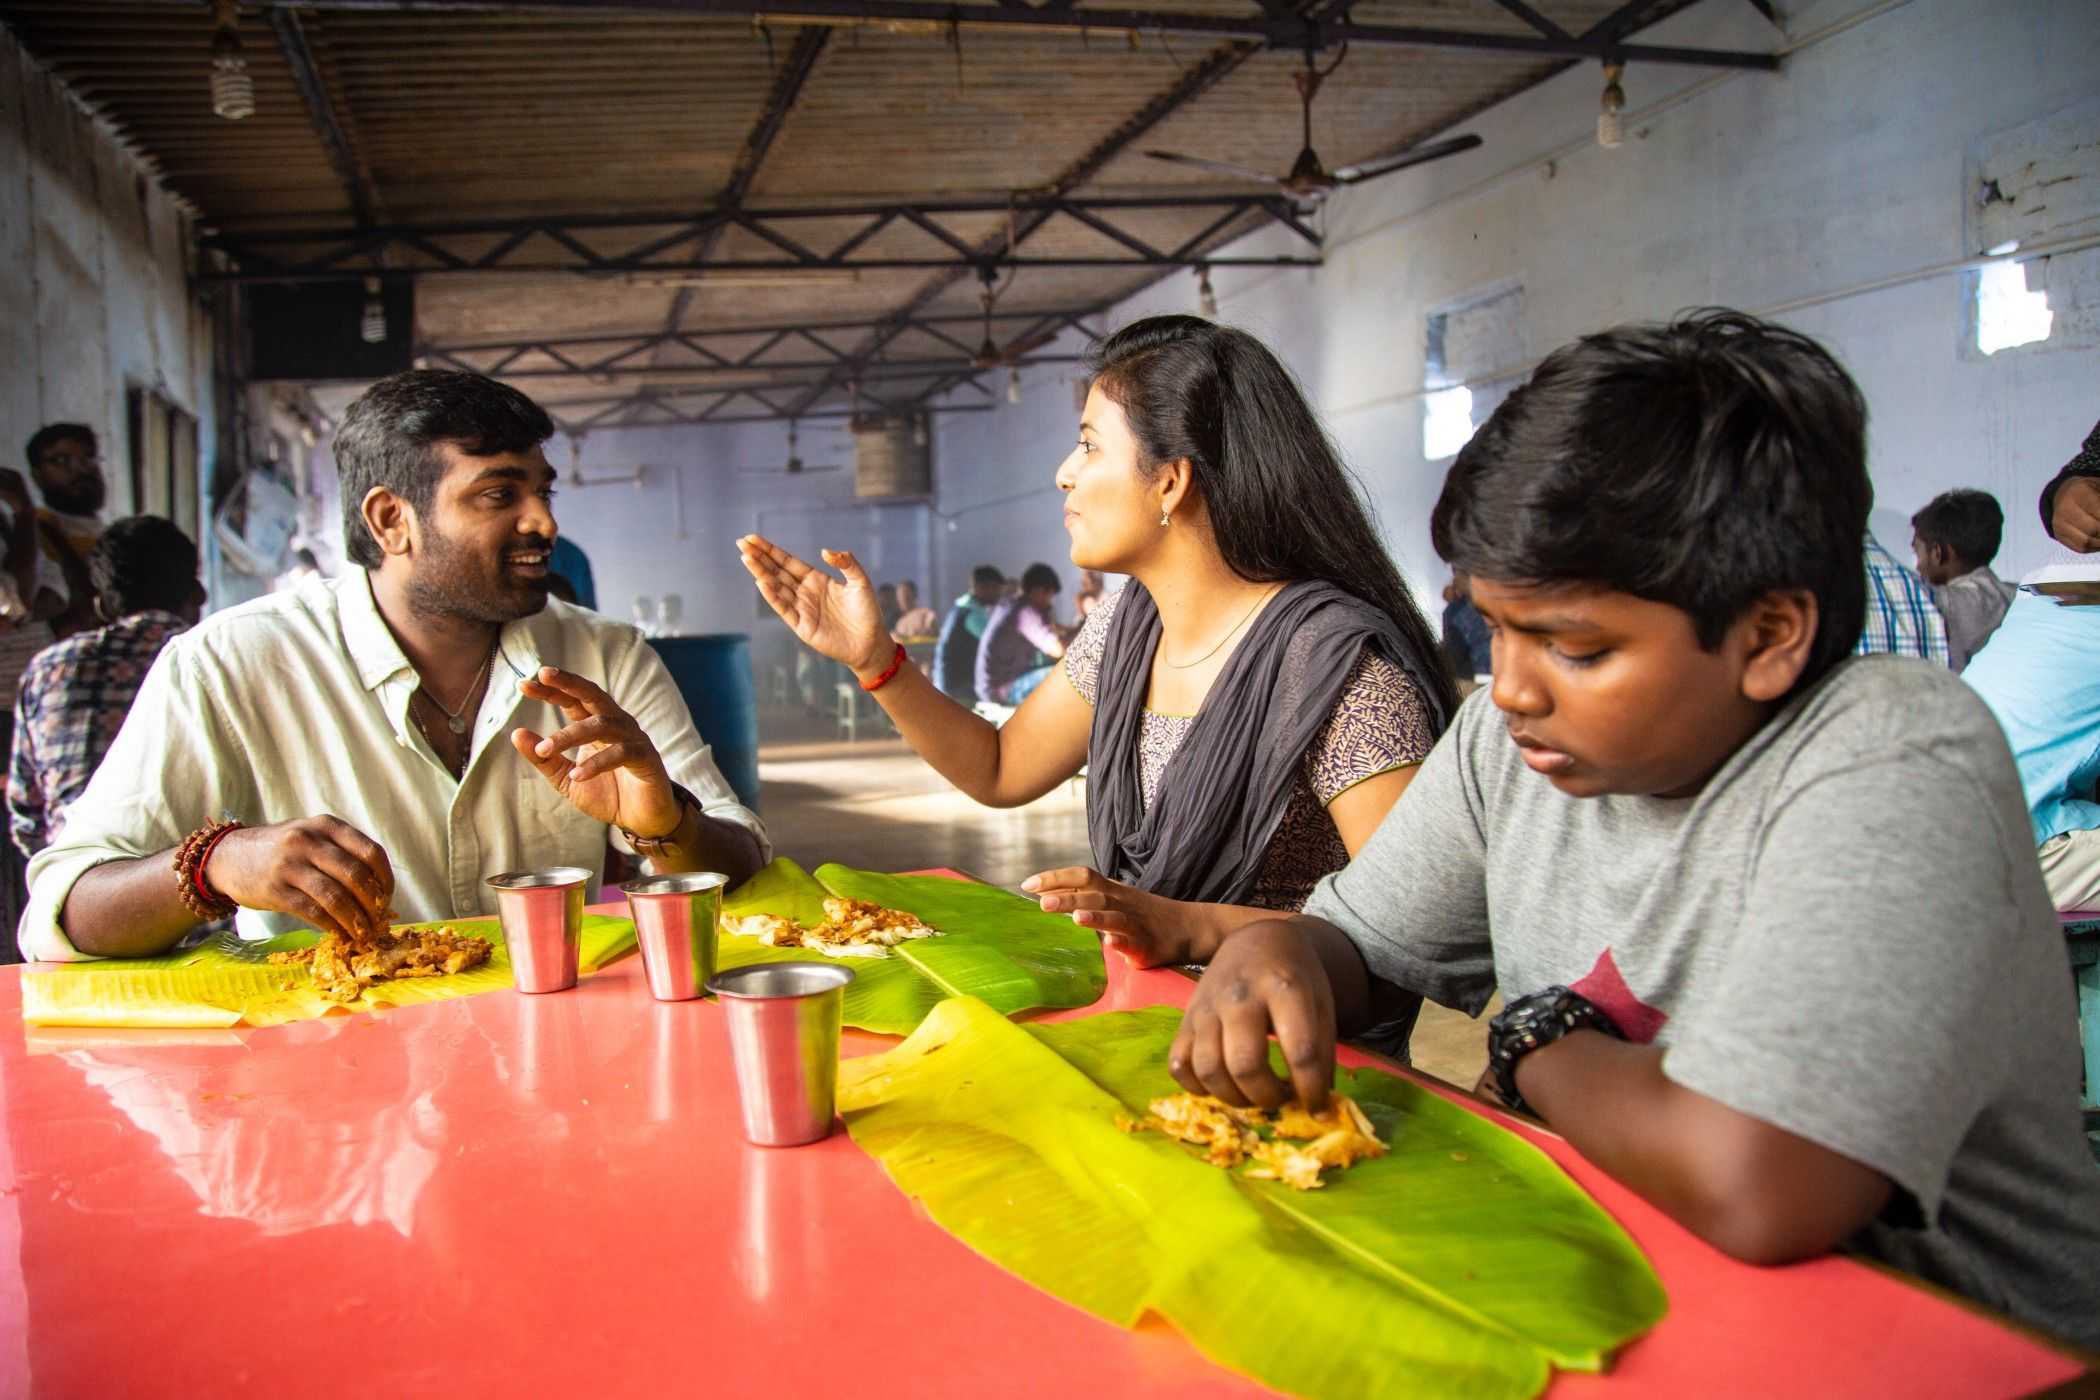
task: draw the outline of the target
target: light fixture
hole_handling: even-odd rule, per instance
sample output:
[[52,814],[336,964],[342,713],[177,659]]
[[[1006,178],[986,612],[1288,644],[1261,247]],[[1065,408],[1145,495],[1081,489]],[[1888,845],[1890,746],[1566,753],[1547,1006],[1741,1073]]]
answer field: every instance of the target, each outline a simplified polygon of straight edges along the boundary
[[388,331],[385,309],[381,294],[380,278],[369,276],[364,279],[365,300],[363,306],[360,330],[362,340],[369,344],[381,344],[387,339]]
[[980,278],[983,284],[979,297],[983,309],[984,323],[983,340],[973,355],[972,364],[974,369],[987,370],[998,367],[1003,361],[1004,357],[992,336],[992,321],[994,306],[998,294],[996,288],[997,273],[995,269],[988,265],[980,269]]
[[1623,137],[1621,114],[1626,106],[1626,97],[1620,81],[1624,71],[1624,63],[1605,62],[1603,70],[1607,82],[1601,94],[1600,109],[1597,124],[1597,141],[1600,146],[1609,149],[1620,147]]
[[926,417],[923,413],[912,416],[912,440],[915,446],[923,448],[929,445],[929,436]]
[[1009,404],[1018,405],[1022,400],[1021,381],[1017,367],[1010,367],[1006,392],[1006,399]]
[[248,70],[237,28],[238,18],[236,0],[215,0],[215,32],[210,48],[212,68],[210,87],[214,114],[224,119],[238,120],[252,116],[255,110],[254,83]]
[[788,425],[787,435],[788,455],[783,470],[790,474],[799,474],[805,470],[805,465],[797,452],[797,420],[790,418]]
[[1199,312],[1206,319],[1216,320],[1219,315],[1218,302],[1209,275],[1207,266],[1198,266]]

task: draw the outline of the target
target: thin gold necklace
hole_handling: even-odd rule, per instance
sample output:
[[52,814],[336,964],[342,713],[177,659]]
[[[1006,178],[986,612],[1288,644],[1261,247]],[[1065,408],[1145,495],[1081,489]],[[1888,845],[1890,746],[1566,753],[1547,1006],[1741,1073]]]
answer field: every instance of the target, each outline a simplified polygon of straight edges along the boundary
[[1162,657],[1163,663],[1172,669],[1188,669],[1198,665],[1214,656],[1222,647],[1236,635],[1265,603],[1281,591],[1282,584],[1257,598],[1255,603],[1241,619],[1211,648],[1201,656],[1187,662],[1177,663]]

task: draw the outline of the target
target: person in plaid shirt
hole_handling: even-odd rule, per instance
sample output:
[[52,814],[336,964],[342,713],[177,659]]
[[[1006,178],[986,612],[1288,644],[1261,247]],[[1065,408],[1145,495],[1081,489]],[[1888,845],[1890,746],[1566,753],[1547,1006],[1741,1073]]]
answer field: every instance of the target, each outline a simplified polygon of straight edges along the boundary
[[1867,610],[1856,654],[1890,653],[1915,657],[1951,667],[1951,655],[1944,619],[1925,581],[1895,559],[1870,533],[1865,538],[1865,569],[1868,586]]
[[198,551],[187,535],[167,519],[140,515],[114,523],[100,537],[88,561],[96,609],[107,624],[41,650],[24,671],[16,701],[7,801],[12,839],[25,855],[34,855],[58,834],[66,807],[80,795],[115,738],[149,669],[170,637],[198,621],[206,595],[198,579]]

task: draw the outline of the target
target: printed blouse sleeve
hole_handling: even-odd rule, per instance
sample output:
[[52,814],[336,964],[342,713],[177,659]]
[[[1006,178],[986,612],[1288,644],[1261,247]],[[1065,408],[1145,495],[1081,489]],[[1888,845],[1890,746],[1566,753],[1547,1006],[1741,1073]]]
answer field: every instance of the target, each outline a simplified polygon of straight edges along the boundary
[[1065,651],[1063,664],[1070,684],[1090,706],[1096,703],[1101,665],[1105,649],[1107,631],[1121,595],[1119,591],[1104,598],[1091,614]]
[[1421,762],[1436,744],[1428,703],[1418,687],[1395,662],[1367,648],[1352,670],[1333,712],[1307,752],[1304,769],[1307,782],[1323,805],[1332,803],[1339,795],[1359,783],[1389,771]]

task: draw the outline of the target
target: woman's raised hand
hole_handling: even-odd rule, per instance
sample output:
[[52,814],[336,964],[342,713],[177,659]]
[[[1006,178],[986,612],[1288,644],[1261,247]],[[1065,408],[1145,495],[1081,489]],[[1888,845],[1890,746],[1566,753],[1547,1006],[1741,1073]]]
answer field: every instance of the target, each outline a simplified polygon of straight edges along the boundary
[[875,588],[850,552],[824,550],[823,561],[841,572],[843,582],[757,535],[747,535],[737,541],[741,558],[762,596],[805,645],[859,673],[878,672],[891,661],[895,644],[883,626]]

